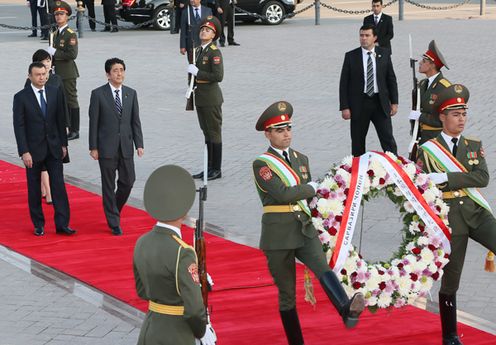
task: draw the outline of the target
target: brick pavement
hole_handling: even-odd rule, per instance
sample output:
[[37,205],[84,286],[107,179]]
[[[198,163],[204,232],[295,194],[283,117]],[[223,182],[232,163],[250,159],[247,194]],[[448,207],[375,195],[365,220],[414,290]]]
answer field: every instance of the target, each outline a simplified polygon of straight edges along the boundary
[[[309,155],[314,177],[322,176],[332,163],[338,161],[350,151],[349,124],[341,119],[338,110],[338,83],[344,52],[358,46],[358,30],[362,16],[341,16],[322,10],[323,16],[320,27],[314,26],[311,11],[274,28],[261,25],[238,25],[235,37],[242,47],[227,47],[222,50],[225,61],[225,79],[222,85],[224,96],[224,151],[223,178],[210,184],[206,212],[207,221],[226,229],[226,237],[256,247],[258,240],[261,209],[251,176],[251,161],[268,146],[262,135],[254,130],[254,123],[266,106],[279,99],[288,99],[295,108],[294,147]],[[202,166],[202,135],[198,127],[195,114],[184,111],[185,72],[186,62],[178,52],[178,36],[144,29],[112,35],[88,32],[81,41],[78,62],[81,77],[78,81],[81,109],[82,139],[70,143],[71,161],[65,173],[82,181],[99,184],[98,164],[89,158],[87,144],[88,123],[87,114],[90,90],[106,82],[102,63],[110,56],[119,56],[127,62],[127,85],[138,89],[145,139],[145,158],[136,159],[137,180],[132,196],[141,201],[144,182],[153,169],[165,163],[179,164],[195,174]],[[399,114],[392,120],[400,152],[406,152],[409,127],[407,119],[411,84],[408,60],[408,33],[412,34],[416,57],[424,52],[430,39],[435,38],[452,69],[444,73],[451,81],[464,83],[471,91],[469,123],[466,133],[483,139],[493,186],[496,176],[496,142],[493,138],[496,122],[491,115],[496,103],[491,91],[496,77],[493,66],[494,19],[496,15],[496,6],[488,1],[487,18],[478,18],[478,7],[445,12],[422,12],[405,4],[406,17],[415,19],[398,22],[396,11],[391,9],[395,22],[395,37],[393,41],[393,60],[399,84],[400,96]],[[9,65],[3,70],[0,95],[0,152],[17,162],[11,115],[12,95],[23,85],[29,58],[33,50],[41,46],[18,34],[0,35],[0,58]],[[496,303],[492,294],[496,287],[495,275],[482,272],[485,250],[475,243],[470,243],[459,295],[460,309],[492,322],[496,321]],[[370,257],[386,257],[395,247],[399,222],[394,211],[371,205],[367,206],[364,238],[370,247]],[[496,191],[491,186],[483,191],[492,205],[496,205]],[[379,148],[375,132],[371,127],[368,143],[370,150]]]

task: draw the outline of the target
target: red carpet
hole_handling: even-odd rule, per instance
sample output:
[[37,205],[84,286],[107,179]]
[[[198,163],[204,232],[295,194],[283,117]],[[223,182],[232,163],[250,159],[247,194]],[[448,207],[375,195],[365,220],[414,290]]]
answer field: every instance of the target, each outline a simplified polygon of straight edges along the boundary
[[[46,219],[45,236],[40,238],[34,236],[27,206],[27,194],[24,169],[0,160],[0,202],[2,213],[0,220],[0,243],[39,262],[64,272],[142,310],[146,309],[146,303],[138,298],[135,292],[132,268],[132,252],[137,238],[155,223],[144,211],[131,207],[124,208],[122,224],[125,236],[113,237],[107,229],[99,196],[68,184],[68,190],[71,208],[71,226],[79,231],[75,237],[55,236],[52,207],[44,205]],[[278,312],[276,289],[269,276],[263,254],[258,250],[212,236],[207,236],[207,251],[209,272],[215,281],[214,291],[208,297],[213,309],[212,321],[218,335],[220,345],[235,345],[252,344],[273,345],[286,343]],[[298,307],[306,344],[312,345],[323,344],[417,344],[440,344],[440,327],[437,315],[412,307],[373,314],[366,312],[357,328],[351,331],[346,330],[315,279],[314,282],[318,303],[315,311],[303,301],[302,271],[299,267]],[[460,323],[460,332],[466,345],[496,344],[496,337]],[[183,238],[191,242],[192,230],[184,228]],[[237,289],[248,286],[259,286],[255,288]]]

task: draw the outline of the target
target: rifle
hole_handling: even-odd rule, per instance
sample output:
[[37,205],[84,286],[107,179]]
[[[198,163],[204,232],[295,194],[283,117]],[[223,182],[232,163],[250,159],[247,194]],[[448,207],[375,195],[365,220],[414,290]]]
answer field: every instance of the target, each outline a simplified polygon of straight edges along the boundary
[[[45,0],[45,7],[47,15],[47,24],[52,24],[52,15],[50,14],[49,1],[50,0]],[[54,41],[54,31],[52,27],[51,26],[48,28],[49,42],[48,40],[49,47],[53,47]]]
[[208,151],[207,144],[205,144],[204,159],[204,171],[203,186],[196,190],[199,194],[199,214],[195,226],[195,250],[198,260],[198,271],[201,287],[203,301],[208,315],[208,296],[209,286],[207,274],[206,259],[206,251],[204,235],[204,203],[207,199],[208,162]]
[[[416,75],[416,64],[417,60],[413,58],[412,43],[412,39],[410,34],[409,37],[410,61],[410,66],[412,70],[412,78],[413,82],[412,93],[412,110],[418,110],[420,103],[420,92],[418,82]],[[417,157],[418,143],[420,138],[419,121],[418,119],[416,120],[410,120],[411,129],[410,130],[411,140],[408,147],[409,159],[416,162]]]
[[[195,82],[195,78],[192,74],[188,74],[189,80],[189,86],[186,92],[185,96],[187,100],[185,110],[188,111],[194,111],[194,96]],[[188,25],[189,37],[191,41],[192,57],[192,64],[196,64],[196,51],[195,42],[192,35],[193,35],[190,14],[190,4],[187,8],[188,14]],[[188,60],[189,62],[189,55]]]

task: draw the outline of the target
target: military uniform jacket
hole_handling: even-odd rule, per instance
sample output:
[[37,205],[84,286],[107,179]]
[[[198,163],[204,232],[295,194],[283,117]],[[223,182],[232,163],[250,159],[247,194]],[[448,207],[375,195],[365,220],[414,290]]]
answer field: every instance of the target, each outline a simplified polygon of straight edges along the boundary
[[54,37],[54,47],[56,51],[53,57],[53,63],[55,67],[55,72],[63,78],[61,79],[74,79],[79,77],[78,69],[75,60],[78,54],[78,47],[77,34],[70,27],[65,27],[60,34],[58,30],[57,30]]
[[199,70],[196,79],[195,102],[197,106],[217,106],[223,104],[223,96],[219,84],[223,79],[224,73],[222,55],[219,49],[212,42],[203,49],[198,55],[196,61],[196,65]]
[[[471,139],[461,136],[459,141],[456,158],[467,170],[467,173],[459,172],[447,172],[448,182],[437,186],[442,192],[450,191],[456,191],[465,188],[477,188],[486,187],[489,182],[489,175],[482,147],[481,141],[476,139]],[[429,173],[434,172],[444,172],[444,170],[435,162],[420,147],[419,154],[419,163],[425,172]],[[436,140],[444,147],[449,150],[448,146],[441,135],[437,135]],[[477,204],[468,202],[464,204],[482,207]],[[474,163],[474,159],[469,158],[477,156],[477,164]],[[449,199],[445,201],[449,204],[454,199]],[[464,197],[464,199],[469,199],[469,197]],[[468,163],[472,160],[472,164]]]
[[[253,170],[257,189],[263,206],[278,205],[296,205],[297,201],[312,198],[315,194],[313,187],[307,184],[311,180],[311,176],[308,162],[308,158],[304,155],[290,148],[289,153],[292,169],[297,173],[300,178],[300,184],[292,187],[287,187],[274,171],[273,173],[264,161],[258,159],[253,162]],[[262,217],[262,232],[259,246],[263,250],[296,249],[303,246],[305,237],[312,238],[317,236],[317,232],[313,225],[310,217],[303,211],[296,212],[276,213],[264,213]],[[267,152],[275,155],[282,159],[285,159],[270,147]]]
[[426,124],[433,127],[442,128],[442,124],[438,116],[432,115],[432,107],[435,102],[437,98],[438,94],[451,85],[449,81],[443,77],[442,73],[439,73],[437,77],[433,81],[431,85],[427,89],[428,82],[428,78],[423,79],[419,82],[420,94],[420,110],[421,114],[419,120],[420,124]]
[[204,335],[206,327],[206,314],[202,298],[199,282],[196,255],[194,249],[182,241],[172,229],[156,226],[152,230],[140,237],[135,246],[133,265],[137,293],[141,298],[162,304],[176,306],[184,306],[184,315],[165,315],[149,311],[142,326],[139,338],[138,345],[195,345],[195,338],[200,338]]

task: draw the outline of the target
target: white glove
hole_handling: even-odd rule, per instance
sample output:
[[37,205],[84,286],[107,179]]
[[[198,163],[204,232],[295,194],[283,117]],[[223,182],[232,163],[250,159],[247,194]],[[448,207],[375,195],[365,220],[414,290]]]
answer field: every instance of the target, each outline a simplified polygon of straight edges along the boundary
[[193,64],[189,64],[187,69],[188,73],[193,74],[191,75],[197,76],[199,70],[198,67],[197,67]]
[[313,187],[315,192],[317,192],[318,187],[318,183],[313,181],[309,182],[307,184]]
[[207,323],[205,335],[201,338],[201,345],[215,345],[217,340],[216,334],[210,322],[208,325]]
[[54,47],[50,46],[44,49],[52,56],[55,54],[56,50]]
[[409,119],[412,120],[418,120],[421,114],[421,112],[420,111],[412,110],[409,115]]
[[429,173],[428,176],[432,182],[433,182],[436,184],[440,184],[444,183],[448,181],[448,178],[446,173]]

